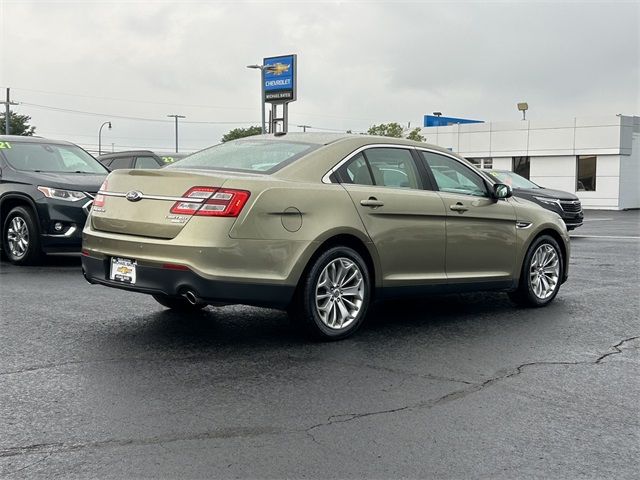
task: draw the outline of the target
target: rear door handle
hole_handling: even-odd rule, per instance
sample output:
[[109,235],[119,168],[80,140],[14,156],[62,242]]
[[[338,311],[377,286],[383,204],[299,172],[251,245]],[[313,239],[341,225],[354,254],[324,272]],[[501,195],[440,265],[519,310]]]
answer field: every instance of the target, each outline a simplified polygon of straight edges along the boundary
[[377,199],[377,198],[373,197],[369,197],[369,199],[365,200],[361,200],[360,203],[363,206],[375,208],[380,207],[384,205],[384,202]]
[[461,202],[459,202],[454,205],[452,205],[450,206],[450,210],[460,212],[464,212],[468,210],[468,208],[464,206]]

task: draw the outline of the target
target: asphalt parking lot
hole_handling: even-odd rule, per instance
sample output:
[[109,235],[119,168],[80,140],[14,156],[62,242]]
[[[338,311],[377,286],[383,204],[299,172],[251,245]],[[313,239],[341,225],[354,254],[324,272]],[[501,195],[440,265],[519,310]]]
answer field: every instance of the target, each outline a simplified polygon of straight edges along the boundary
[[78,257],[51,257],[44,266],[18,268],[3,262],[0,268],[0,476],[8,478],[401,478],[637,478],[640,455],[640,295],[640,211],[621,212],[587,212],[585,225],[573,233],[570,277],[551,306],[537,310],[517,309],[503,293],[442,296],[379,305],[369,323],[353,338],[338,343],[312,344],[290,327],[285,314],[271,310],[234,306],[209,309],[187,318],[169,312],[145,296],[87,284],[81,276]]

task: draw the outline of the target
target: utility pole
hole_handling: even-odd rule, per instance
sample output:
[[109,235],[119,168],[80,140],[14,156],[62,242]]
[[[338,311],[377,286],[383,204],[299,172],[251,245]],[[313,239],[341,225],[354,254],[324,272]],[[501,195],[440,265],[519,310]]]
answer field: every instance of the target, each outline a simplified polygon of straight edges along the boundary
[[175,118],[175,152],[178,153],[178,119],[181,118],[186,118],[185,116],[181,115],[172,114],[166,116]]
[[5,134],[8,135],[10,134],[10,106],[13,105],[18,105],[18,103],[16,102],[12,102],[10,99],[10,88],[6,88],[6,101],[4,102],[0,102],[4,104],[5,106]]

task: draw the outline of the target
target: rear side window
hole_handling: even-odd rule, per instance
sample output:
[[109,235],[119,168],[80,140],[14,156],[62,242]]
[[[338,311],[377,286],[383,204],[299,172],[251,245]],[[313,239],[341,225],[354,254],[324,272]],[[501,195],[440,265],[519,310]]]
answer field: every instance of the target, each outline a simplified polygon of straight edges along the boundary
[[376,185],[400,188],[409,188],[416,189],[420,188],[418,173],[412,156],[410,151],[406,149],[392,148],[372,148],[365,151],[365,155],[371,169]]
[[273,140],[238,140],[217,145],[193,154],[176,163],[170,164],[165,168],[219,170],[228,170],[271,173],[312,151],[318,145],[303,143]]
[[161,168],[155,158],[147,156],[141,156],[136,158],[135,167],[137,169],[156,169]]
[[339,170],[339,178],[344,183],[383,186],[397,188],[405,188],[420,189],[419,175],[411,152],[407,149],[391,148],[384,148],[370,148],[356,155]]
[[362,153],[359,153],[347,163],[341,176],[344,178],[344,183],[349,183],[363,185],[374,185],[368,165]]
[[109,166],[110,170],[123,169],[127,169],[132,168],[133,158],[134,157],[120,157],[118,158],[114,158]]

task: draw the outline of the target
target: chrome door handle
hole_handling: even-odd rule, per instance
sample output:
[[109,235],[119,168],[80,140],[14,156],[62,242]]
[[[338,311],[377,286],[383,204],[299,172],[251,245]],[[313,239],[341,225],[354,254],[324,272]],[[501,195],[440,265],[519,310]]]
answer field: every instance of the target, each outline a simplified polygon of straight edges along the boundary
[[369,199],[365,200],[361,200],[360,203],[363,206],[375,208],[380,207],[384,205],[384,202],[381,201],[374,197],[369,197]]
[[464,212],[468,210],[468,208],[463,205],[463,204],[459,202],[454,205],[452,205],[450,206],[450,210],[460,212],[460,213]]

